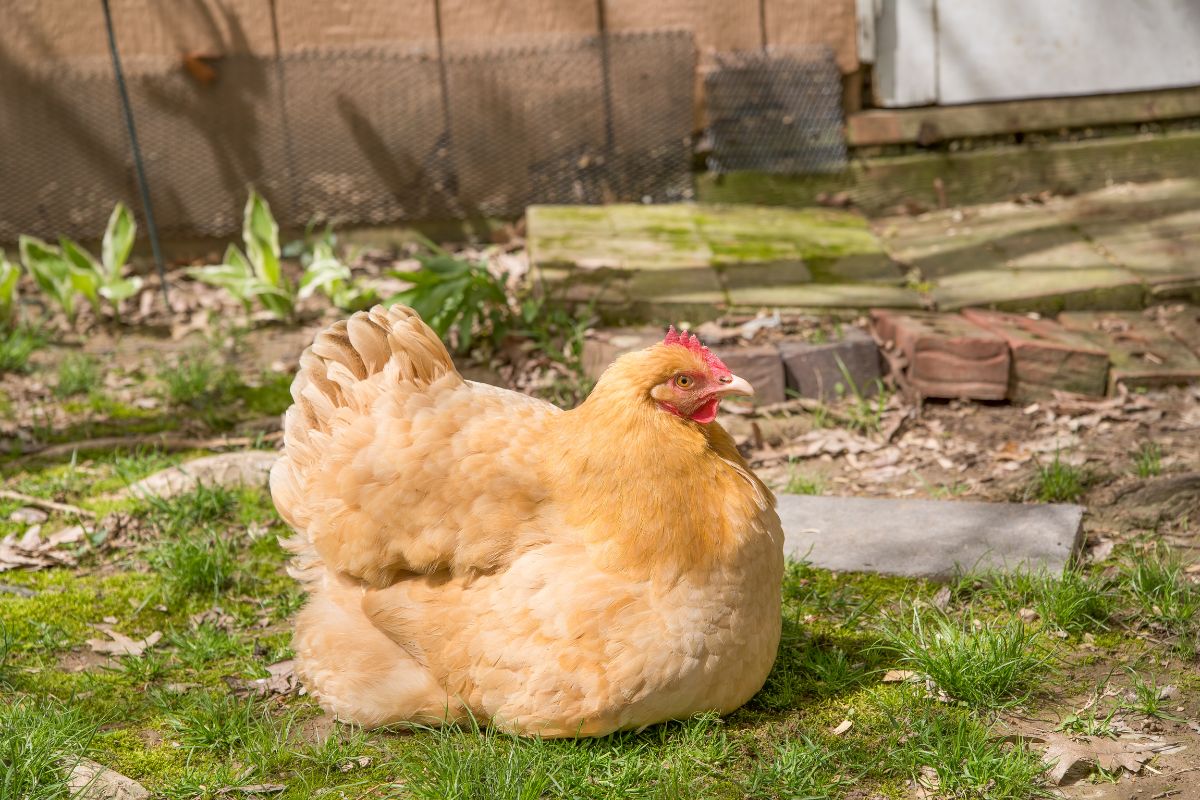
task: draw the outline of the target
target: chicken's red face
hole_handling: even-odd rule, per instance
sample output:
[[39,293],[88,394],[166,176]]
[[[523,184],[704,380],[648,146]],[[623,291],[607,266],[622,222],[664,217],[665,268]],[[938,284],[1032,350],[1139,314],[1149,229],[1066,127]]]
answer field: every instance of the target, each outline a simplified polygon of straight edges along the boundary
[[754,390],[748,382],[732,373],[720,359],[701,344],[698,338],[685,332],[679,335],[672,326],[663,342],[666,360],[663,366],[669,376],[651,389],[651,396],[664,411],[705,425],[716,418],[720,400],[727,395],[753,396]]

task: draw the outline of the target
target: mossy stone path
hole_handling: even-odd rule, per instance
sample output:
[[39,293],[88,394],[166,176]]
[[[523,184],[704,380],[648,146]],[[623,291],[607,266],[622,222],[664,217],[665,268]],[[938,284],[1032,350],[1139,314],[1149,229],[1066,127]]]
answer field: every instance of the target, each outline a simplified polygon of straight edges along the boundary
[[529,252],[534,271],[573,299],[596,300],[605,317],[655,321],[711,318],[725,310],[749,310],[765,307],[832,310],[876,307],[957,309],[973,306],[1044,312],[1101,308],[1136,309],[1153,302],[1200,295],[1200,181],[1176,180],[1149,184],[1116,186],[1074,197],[962,207],[915,216],[884,217],[870,222],[854,212],[828,209],[696,204],[531,207],[528,212]]

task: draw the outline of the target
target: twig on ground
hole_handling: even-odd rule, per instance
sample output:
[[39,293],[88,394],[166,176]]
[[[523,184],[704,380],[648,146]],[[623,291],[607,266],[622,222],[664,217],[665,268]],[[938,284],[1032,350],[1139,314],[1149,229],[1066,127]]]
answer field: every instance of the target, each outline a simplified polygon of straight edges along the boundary
[[6,489],[0,489],[0,498],[14,500],[45,510],[89,518],[96,518],[96,513],[71,505],[41,498]]
[[282,432],[276,430],[256,436],[222,437],[207,438],[175,437],[159,434],[104,437],[52,445],[30,450],[16,458],[11,463],[20,464],[36,458],[53,458],[71,455],[76,452],[91,450],[131,449],[141,446],[153,446],[166,451],[193,450],[216,450],[248,447],[260,443],[277,441],[282,438]]

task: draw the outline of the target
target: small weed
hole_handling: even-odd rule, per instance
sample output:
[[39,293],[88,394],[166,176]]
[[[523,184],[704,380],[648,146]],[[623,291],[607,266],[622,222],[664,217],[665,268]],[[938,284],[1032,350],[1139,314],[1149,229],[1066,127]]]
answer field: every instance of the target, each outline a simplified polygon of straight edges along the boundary
[[1164,546],[1158,546],[1148,553],[1134,556],[1122,569],[1122,587],[1148,619],[1177,635],[1184,635],[1193,629],[1200,614],[1200,588],[1190,582],[1185,572],[1185,566],[1177,555]]
[[[271,735],[270,724],[263,708],[253,701],[240,699],[228,694],[216,694],[208,692],[193,692],[183,704],[172,709],[164,702],[164,710],[169,710],[166,719],[168,725],[174,732],[182,746],[198,750],[211,750],[225,753],[254,746],[262,737]],[[171,704],[175,704],[176,698],[171,697]],[[160,702],[168,698],[162,696]]]
[[851,400],[846,412],[848,427],[864,435],[876,434],[881,430],[884,414],[891,397],[891,393],[879,378],[874,380],[876,392],[872,398],[865,398],[840,357],[835,356],[839,370],[845,381],[845,386],[839,384],[835,387],[842,395],[848,388]]
[[1059,577],[1042,571],[1036,572],[1021,571],[983,575],[980,579],[987,588],[987,593],[998,601],[1007,611],[1016,612],[1025,607],[1033,607],[1041,618],[1058,629],[1070,634],[1080,634],[1090,631],[1104,630],[1114,610],[1115,597],[1107,581],[1087,574],[1079,568],[1068,566]]
[[790,738],[776,745],[774,757],[771,761],[758,764],[751,776],[746,795],[753,797],[785,797],[791,800],[814,800],[829,797],[831,790],[851,784],[848,778],[830,775],[830,754],[828,748],[813,742],[807,738],[794,739]]
[[824,489],[824,484],[819,476],[808,477],[799,473],[794,462],[790,467],[790,473],[788,482],[785,488],[785,493],[803,495],[820,495]]
[[89,356],[82,354],[70,354],[59,364],[57,382],[54,388],[54,395],[60,399],[87,393],[97,385],[100,377],[99,366],[95,360]]
[[161,679],[170,672],[170,664],[166,656],[156,651],[148,651],[140,656],[122,656],[113,666],[105,666],[104,669],[119,673],[131,683],[144,689],[150,684]]
[[1053,461],[1048,465],[1039,464],[1027,492],[1027,497],[1032,497],[1040,502],[1049,503],[1074,502],[1083,494],[1087,484],[1087,477],[1081,469],[1061,461],[1060,456],[1056,453]]
[[20,327],[15,329],[0,331],[0,373],[11,372],[21,372],[27,368],[29,359],[33,352],[42,347],[46,342],[44,334],[34,328]]
[[986,800],[1022,800],[1053,796],[1044,782],[1045,766],[1037,755],[1023,745],[1010,746],[996,741],[987,728],[967,714],[950,715],[927,714],[907,721],[909,728],[888,759],[908,771],[913,780],[931,790],[935,796]]
[[1162,468],[1161,460],[1162,454],[1161,448],[1156,442],[1145,442],[1135,455],[1135,469],[1137,476],[1143,479],[1160,475]]
[[1121,703],[1122,707],[1149,717],[1177,719],[1164,712],[1169,704],[1167,700],[1163,695],[1162,689],[1153,678],[1148,681],[1143,678],[1132,669],[1127,669],[1131,688]]
[[144,498],[147,519],[164,533],[185,531],[197,526],[209,525],[231,518],[238,505],[238,494],[225,486],[200,484],[193,489],[170,498],[148,495]]
[[161,369],[157,376],[161,386],[161,393],[164,400],[172,407],[190,406],[196,408],[214,405],[229,393],[236,382],[236,373],[227,366],[219,366],[198,352],[182,357],[177,364]]
[[175,647],[178,658],[189,669],[201,669],[221,660],[245,656],[250,652],[246,643],[223,629],[210,624],[204,623],[184,632],[172,632],[168,637],[169,643]]
[[208,529],[165,539],[148,552],[148,560],[161,576],[164,589],[169,596],[176,597],[187,595],[215,595],[233,584],[237,563],[236,547],[227,535]]
[[963,626],[940,614],[931,624],[923,620],[914,607],[910,626],[892,622],[885,630],[881,648],[896,654],[904,665],[929,678],[949,697],[977,707],[1006,707],[1023,702],[1032,693],[1036,680],[1048,669],[1052,656],[1042,645],[1036,632],[1026,628],[1021,620],[1013,619],[1005,623],[984,623]]

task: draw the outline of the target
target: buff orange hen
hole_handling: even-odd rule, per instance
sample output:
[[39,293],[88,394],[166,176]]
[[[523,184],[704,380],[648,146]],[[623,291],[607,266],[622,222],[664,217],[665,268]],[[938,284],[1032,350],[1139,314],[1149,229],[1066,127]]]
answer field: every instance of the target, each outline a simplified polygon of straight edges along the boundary
[[311,594],[296,623],[297,670],[311,693],[339,718],[369,726],[401,722],[440,723],[473,717],[509,731],[546,736],[591,736],[741,706],[761,687],[774,660],[779,638],[783,538],[771,493],[752,472],[716,419],[720,399],[753,391],[693,337],[672,331],[661,344],[623,356],[608,368],[586,401],[570,412],[521,394],[462,379],[434,332],[408,307],[363,311],[323,332],[302,356],[285,422],[285,452],[270,474],[274,503],[297,534],[286,544],[296,553],[292,569]]

